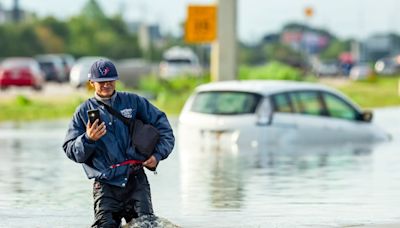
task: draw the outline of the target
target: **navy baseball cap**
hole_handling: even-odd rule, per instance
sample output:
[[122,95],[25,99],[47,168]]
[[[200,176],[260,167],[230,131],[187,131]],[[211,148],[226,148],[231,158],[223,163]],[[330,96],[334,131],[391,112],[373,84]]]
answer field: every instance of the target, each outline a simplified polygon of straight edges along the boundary
[[111,81],[118,80],[118,73],[113,63],[109,60],[100,59],[93,63],[89,72],[88,77],[90,81],[98,82]]

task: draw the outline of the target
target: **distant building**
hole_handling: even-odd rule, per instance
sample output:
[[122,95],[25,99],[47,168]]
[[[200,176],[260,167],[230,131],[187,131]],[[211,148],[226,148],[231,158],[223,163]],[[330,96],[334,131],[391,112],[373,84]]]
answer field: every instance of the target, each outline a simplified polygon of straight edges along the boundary
[[16,2],[13,8],[9,10],[4,8],[0,2],[0,24],[8,23],[12,22],[16,22],[32,20],[35,16],[35,14],[34,13],[25,11],[19,8],[18,4],[17,3],[19,2]]
[[159,25],[153,25],[141,24],[138,31],[138,39],[141,50],[146,51],[150,50],[151,46],[153,45],[157,47],[161,46],[162,44],[162,37],[160,32]]
[[321,52],[324,49],[329,45],[330,39],[329,37],[323,34],[313,31],[301,31],[291,30],[287,30],[282,32],[281,37],[281,42],[290,46],[295,50],[300,51],[304,51],[310,54],[313,54]]
[[281,43],[286,44],[290,46],[294,49],[296,50],[300,50],[301,49],[301,45],[302,37],[303,33],[300,31],[284,31],[281,35]]
[[392,56],[396,55],[400,53],[400,37],[396,35],[388,34],[384,34],[380,35],[375,35],[370,37],[364,41],[362,46],[363,46],[365,56],[367,60],[375,61],[381,58]]

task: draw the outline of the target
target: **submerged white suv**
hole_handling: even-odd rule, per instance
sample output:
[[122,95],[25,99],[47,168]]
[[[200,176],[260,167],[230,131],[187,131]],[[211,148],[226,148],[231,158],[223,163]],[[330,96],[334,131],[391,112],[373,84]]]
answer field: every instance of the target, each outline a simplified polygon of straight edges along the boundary
[[180,115],[178,126],[180,141],[188,142],[194,140],[200,140],[202,144],[212,143],[235,144],[254,146],[262,144],[275,146],[294,145],[314,145],[358,143],[366,143],[384,141],[389,139],[389,135],[372,122],[372,112],[362,110],[342,94],[334,89],[319,84],[289,81],[249,80],[247,81],[228,81],[211,83],[199,86],[187,101]]

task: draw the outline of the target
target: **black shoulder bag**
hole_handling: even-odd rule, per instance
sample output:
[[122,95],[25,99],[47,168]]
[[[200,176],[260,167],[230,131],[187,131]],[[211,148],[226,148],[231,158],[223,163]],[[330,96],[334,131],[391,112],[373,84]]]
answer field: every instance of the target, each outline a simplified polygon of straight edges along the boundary
[[109,113],[115,116],[121,120],[125,124],[129,127],[129,131],[131,135],[132,143],[132,147],[134,147],[139,153],[143,155],[148,159],[154,152],[155,147],[159,140],[160,136],[159,131],[155,127],[150,124],[145,124],[142,120],[135,118],[134,120],[125,117],[120,113],[108,105],[101,101],[96,100],[106,108]]

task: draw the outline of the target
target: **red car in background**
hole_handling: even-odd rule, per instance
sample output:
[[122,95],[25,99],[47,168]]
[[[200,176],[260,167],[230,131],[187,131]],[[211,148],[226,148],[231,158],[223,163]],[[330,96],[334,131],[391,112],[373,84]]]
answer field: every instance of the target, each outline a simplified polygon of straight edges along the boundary
[[2,61],[0,65],[0,88],[5,89],[10,86],[29,86],[36,90],[41,90],[43,86],[44,80],[44,76],[37,61],[35,59],[27,57],[10,57],[12,58],[7,58]]

